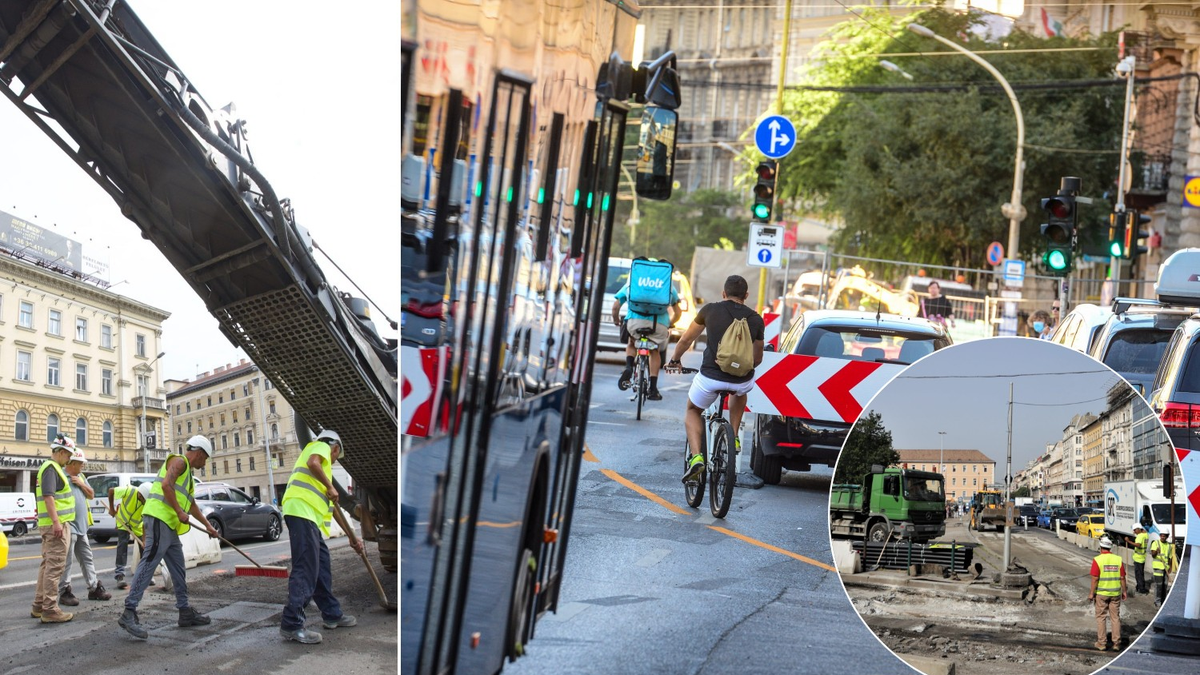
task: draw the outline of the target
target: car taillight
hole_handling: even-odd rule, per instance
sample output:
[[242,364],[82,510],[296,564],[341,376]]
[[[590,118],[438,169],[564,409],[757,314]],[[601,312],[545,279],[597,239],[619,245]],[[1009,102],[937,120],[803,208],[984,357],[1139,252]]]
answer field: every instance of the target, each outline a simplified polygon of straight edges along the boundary
[[803,448],[804,444],[800,443],[784,442],[777,442],[776,445],[780,447]]
[[440,300],[435,302],[423,303],[410,299],[405,308],[406,310],[424,318],[437,319],[443,318],[444,312],[444,303]]
[[1196,429],[1200,427],[1200,405],[1167,402],[1160,414],[1160,419],[1164,427],[1169,428]]

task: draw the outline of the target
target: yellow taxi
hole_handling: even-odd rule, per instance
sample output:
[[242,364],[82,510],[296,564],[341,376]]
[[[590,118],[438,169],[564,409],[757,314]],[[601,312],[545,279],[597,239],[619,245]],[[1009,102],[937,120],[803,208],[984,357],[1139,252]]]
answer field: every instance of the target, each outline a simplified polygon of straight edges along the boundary
[[1084,535],[1093,538],[1100,538],[1104,533],[1104,524],[1105,516],[1102,514],[1088,514],[1080,516],[1076,524],[1077,534]]

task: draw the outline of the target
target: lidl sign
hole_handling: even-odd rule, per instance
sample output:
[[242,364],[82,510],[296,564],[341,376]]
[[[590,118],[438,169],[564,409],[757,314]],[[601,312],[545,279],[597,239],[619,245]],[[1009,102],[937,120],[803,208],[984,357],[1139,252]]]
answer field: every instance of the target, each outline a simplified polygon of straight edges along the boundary
[[1189,176],[1185,176],[1185,182],[1183,194],[1183,207],[1200,208],[1200,176]]

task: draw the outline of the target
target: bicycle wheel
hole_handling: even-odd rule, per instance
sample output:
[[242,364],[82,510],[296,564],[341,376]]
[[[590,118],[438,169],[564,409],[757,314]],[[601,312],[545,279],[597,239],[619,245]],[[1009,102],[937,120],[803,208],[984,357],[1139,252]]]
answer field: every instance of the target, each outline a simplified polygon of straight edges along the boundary
[[736,460],[734,452],[734,436],[732,426],[728,421],[722,418],[717,421],[716,437],[714,440],[712,457],[709,465],[710,497],[710,506],[713,517],[724,518],[730,508],[736,477]]
[[[686,500],[689,506],[697,509],[703,500],[707,477],[702,475],[684,483]],[[691,454],[690,445],[690,441],[685,441],[684,465],[686,471]],[[702,440],[701,449],[701,456],[706,455],[705,448],[706,444]]]
[[642,413],[643,406],[646,396],[648,369],[646,362],[646,357],[639,356],[637,361],[635,385],[636,411],[636,419],[640,421]]

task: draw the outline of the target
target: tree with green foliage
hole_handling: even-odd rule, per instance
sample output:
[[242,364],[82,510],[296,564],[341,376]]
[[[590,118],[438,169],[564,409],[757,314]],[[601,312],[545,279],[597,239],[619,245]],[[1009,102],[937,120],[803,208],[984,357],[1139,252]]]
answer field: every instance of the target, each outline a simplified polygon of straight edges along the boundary
[[[933,9],[893,18],[888,8],[862,9],[862,16],[838,25],[813,56],[815,65],[807,74],[807,86],[860,88],[854,91],[816,91],[793,87],[785,93],[785,111],[797,127],[797,146],[781,163],[778,195],[793,205],[803,203],[816,214],[843,223],[832,241],[838,251],[871,257],[980,268],[985,267],[985,248],[990,241],[1007,242],[1009,222],[999,208],[1011,198],[1017,128],[1011,103],[991,74],[974,62],[939,43],[907,32],[905,25],[916,22],[985,56],[1013,84],[1045,84],[1046,88],[1016,90],[1027,129],[1022,203],[1029,214],[1021,224],[1021,254],[1025,260],[1039,259],[1042,248],[1040,199],[1058,192],[1061,176],[1081,176],[1084,194],[1097,200],[1082,209],[1080,222],[1084,240],[1103,239],[1111,206],[1106,198],[1117,178],[1124,94],[1123,81],[1112,78],[1117,55],[1117,33],[1085,38],[1044,38],[1017,31],[995,43],[971,32],[980,15]],[[910,83],[878,65],[888,55],[914,78]],[[1111,80],[1120,86],[1063,87],[1053,83]],[[1049,49],[1076,48],[1080,51],[1045,52]]]
[[1013,498],[1031,497],[1031,489],[1027,486],[1022,486],[1012,493]]
[[839,456],[835,472],[834,483],[860,483],[865,475],[870,472],[872,465],[892,466],[899,463],[900,455],[892,448],[892,434],[883,426],[881,416],[876,412],[871,412],[865,417],[860,417],[851,430]]
[[635,227],[630,226],[628,202],[620,201],[616,215],[611,250],[613,256],[624,257],[644,256],[667,259],[684,272],[689,271],[695,246],[737,249],[745,243],[748,233],[748,225],[745,218],[737,218],[732,214],[744,212],[745,199],[737,193],[706,189],[687,193],[677,190],[669,201],[639,200],[640,217]]

